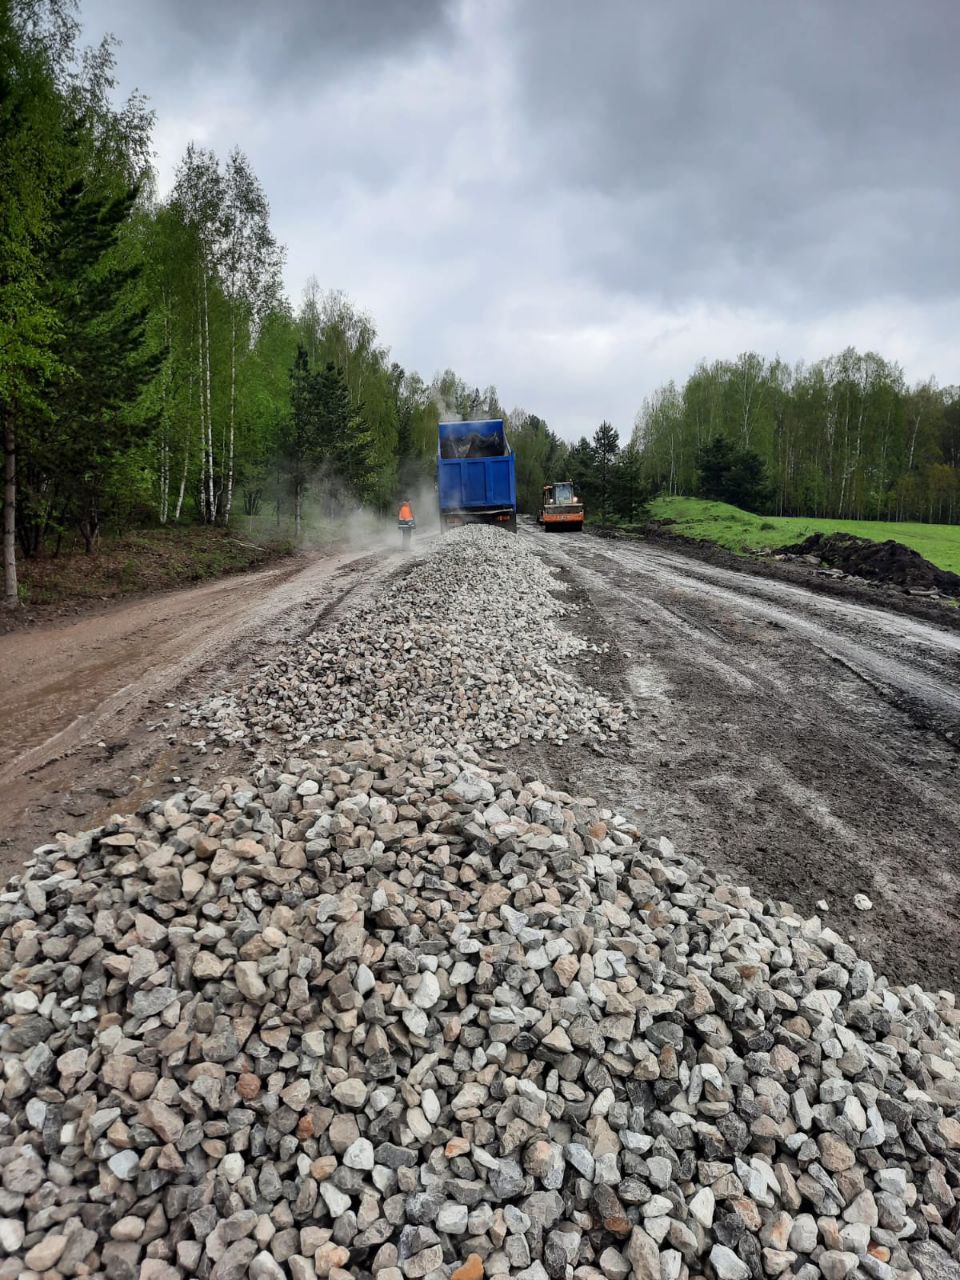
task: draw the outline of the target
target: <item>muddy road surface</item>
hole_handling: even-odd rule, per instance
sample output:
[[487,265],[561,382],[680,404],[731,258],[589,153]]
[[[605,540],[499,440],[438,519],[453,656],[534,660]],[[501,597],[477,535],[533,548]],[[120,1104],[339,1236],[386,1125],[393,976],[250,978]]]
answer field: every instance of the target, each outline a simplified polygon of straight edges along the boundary
[[[588,534],[547,535],[528,524],[521,534],[560,569],[582,607],[577,628],[610,648],[583,664],[583,678],[631,701],[639,716],[627,741],[605,753],[537,748],[526,752],[529,764],[636,815],[672,837],[680,848],[752,885],[756,891],[820,916],[899,980],[960,989],[960,633],[891,612],[825,596],[791,584],[738,574],[650,544],[600,539]],[[869,912],[853,906],[859,892],[873,901]]]
[[[898,981],[960,988],[960,631],[785,582],[743,574],[655,544],[603,540],[588,534],[545,534],[526,523],[518,535],[558,569],[579,609],[568,624],[603,648],[578,660],[579,677],[635,709],[629,732],[617,744],[527,744],[506,753],[513,763],[640,818],[647,829],[772,898],[821,917]],[[308,560],[116,608],[72,625],[0,637],[0,880],[16,870],[33,847],[57,831],[90,827],[152,795],[250,768],[249,758],[196,739],[180,726],[180,705],[235,687],[297,637],[323,625],[406,563],[392,545]],[[857,894],[867,894],[873,909],[857,910]]]
[[17,869],[31,849],[60,830],[91,827],[116,811],[130,811],[145,795],[179,788],[174,779],[244,768],[247,762],[195,744],[179,727],[179,703],[234,683],[284,645],[388,573],[400,560],[393,541],[337,554],[303,556],[263,570],[114,607],[71,624],[0,635],[0,884]]

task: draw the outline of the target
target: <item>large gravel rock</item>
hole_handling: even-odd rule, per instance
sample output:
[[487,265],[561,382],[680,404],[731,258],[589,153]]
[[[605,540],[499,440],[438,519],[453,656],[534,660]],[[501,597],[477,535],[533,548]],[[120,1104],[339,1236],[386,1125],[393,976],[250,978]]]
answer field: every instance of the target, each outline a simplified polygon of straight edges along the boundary
[[241,694],[221,693],[184,712],[185,725],[222,740],[249,745],[281,744],[289,751],[328,741],[389,736],[408,746],[515,745],[522,739],[562,742],[575,734],[597,744],[617,735],[624,723],[626,712],[557,664],[597,648],[560,625],[570,609],[558,597],[566,590],[553,571],[517,537],[478,524],[450,534],[387,581],[374,597],[345,612],[330,626],[291,646]]
[[423,748],[401,758],[370,744],[357,747],[156,802],[91,834],[58,839],[0,899],[3,1086],[0,1113],[0,1275],[149,1277],[431,1277],[725,1278],[954,1276],[960,1160],[958,1012],[952,995],[891,986],[829,929],[729,883],[609,812],[518,776]]
[[481,760],[470,744],[616,735],[626,713],[556,666],[585,647],[561,628],[556,579],[514,538],[475,528],[446,540],[372,601],[270,668],[250,688],[187,713],[193,723],[236,741],[297,750],[281,766],[153,803],[90,834],[59,837],[0,898],[0,1280],[94,1276],[114,1280],[273,1280],[521,1277],[525,1280],[728,1280],[956,1277],[960,1147],[960,1022],[953,995],[892,986],[832,931],[728,882],[612,813]]

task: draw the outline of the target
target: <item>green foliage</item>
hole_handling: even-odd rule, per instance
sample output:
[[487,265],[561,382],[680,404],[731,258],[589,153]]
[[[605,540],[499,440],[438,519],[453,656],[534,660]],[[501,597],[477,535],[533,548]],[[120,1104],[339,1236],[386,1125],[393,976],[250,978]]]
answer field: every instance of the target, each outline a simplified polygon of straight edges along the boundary
[[811,534],[842,532],[877,541],[893,539],[917,551],[929,561],[951,572],[960,573],[960,526],[930,523],[832,519],[828,518],[767,516],[763,518],[725,503],[694,498],[660,496],[650,503],[650,515],[656,519],[670,520],[670,532],[696,539],[706,539],[737,553],[764,548],[773,550],[802,541]]
[[619,435],[609,422],[603,421],[595,433],[592,444],[592,450],[594,462],[595,486],[599,503],[599,522],[605,524],[611,512],[611,472],[619,451]]
[[508,426],[509,437],[515,456],[518,510],[535,515],[540,509],[545,484],[566,478],[568,448],[551,430],[542,418],[519,409],[510,414]]
[[56,331],[56,316],[43,296],[43,246],[54,213],[62,163],[64,105],[56,85],[54,69],[41,40],[26,38],[23,31],[24,14],[6,0],[0,4],[0,265],[0,410],[12,416],[17,405],[36,402],[42,380],[56,369],[50,345]]
[[618,520],[628,524],[635,524],[644,520],[648,513],[649,502],[652,494],[649,482],[644,472],[642,455],[638,447],[632,441],[619,452],[612,469],[610,503],[613,514]]
[[607,422],[603,422],[595,433],[592,441],[585,437],[566,449],[565,476],[573,482],[575,490],[585,507],[585,518],[588,522],[604,524],[612,522],[637,523],[645,518],[651,490],[640,449],[633,440],[621,449],[618,432]]
[[[139,94],[117,104],[112,41],[83,50],[75,0],[0,0],[0,428],[20,479],[6,489],[23,555],[57,551],[68,531],[79,529],[89,550],[105,524],[117,530],[152,521],[229,524],[235,510],[251,529],[271,505],[276,523],[300,522],[306,498],[332,523],[362,502],[382,512],[393,507],[401,490],[422,492],[434,479],[439,415],[504,417],[495,388],[470,386],[449,369],[429,383],[392,361],[371,320],[344,296],[310,281],[296,312],[281,295],[282,250],[272,232],[267,198],[243,152],[235,147],[224,160],[194,143],[187,147],[168,200],[157,200],[149,164],[152,114]],[[539,419],[518,422],[519,471],[531,509],[566,450]],[[8,522],[5,566],[13,565],[14,522]]]
[[58,319],[58,332],[49,346],[60,376],[49,381],[37,412],[25,415],[26,438],[21,449],[21,473],[28,480],[21,490],[20,530],[34,548],[53,508],[77,523],[90,550],[99,530],[108,477],[118,458],[143,440],[153,425],[148,416],[131,412],[143,388],[153,379],[163,361],[160,353],[146,349],[146,309],[137,304],[135,293],[141,263],[125,263],[116,251],[137,194],[130,189],[115,197],[99,195],[84,178],[77,180],[63,192],[47,239],[43,297]]
[[721,493],[708,477],[708,489],[699,488],[702,450],[719,438],[734,451],[757,456],[770,482],[770,496],[761,501],[757,495],[761,472],[757,462],[743,462],[738,491],[723,490],[723,496],[736,497],[742,505],[769,506],[778,514],[803,513],[840,517],[953,521],[960,519],[960,390],[927,383],[908,389],[898,366],[873,353],[862,354],[850,349],[812,365],[790,368],[780,360],[768,361],[750,352],[733,361],[699,365],[680,390],[670,382],[644,401],[633,436],[643,454],[644,471],[654,487],[669,494]]
[[737,448],[719,434],[699,450],[697,457],[699,495],[705,498],[727,502],[751,511],[762,510],[770,501],[770,487],[763,461],[752,449]]

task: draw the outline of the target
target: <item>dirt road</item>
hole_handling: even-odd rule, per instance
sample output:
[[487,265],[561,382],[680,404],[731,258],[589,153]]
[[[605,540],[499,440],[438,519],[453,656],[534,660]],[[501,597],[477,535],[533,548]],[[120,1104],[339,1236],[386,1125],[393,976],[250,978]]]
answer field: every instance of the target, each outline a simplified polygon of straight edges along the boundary
[[[545,535],[529,524],[519,534],[560,569],[582,609],[571,625],[607,649],[584,656],[581,679],[631,703],[638,715],[623,743],[605,753],[587,745],[527,746],[509,753],[512,762],[643,818],[647,827],[773,898],[791,901],[810,915],[826,899],[825,920],[901,980],[960,987],[960,632],[783,582],[748,576],[651,544],[605,541],[587,534]],[[179,705],[236,685],[289,641],[331,618],[346,599],[371,590],[402,562],[389,548],[301,562],[111,610],[71,626],[0,638],[0,879],[16,868],[32,847],[58,830],[88,827],[184,780],[247,770],[247,760],[191,739],[180,727]],[[873,910],[861,913],[852,902],[858,892],[872,899]]]
[[231,763],[193,747],[179,731],[177,709],[167,705],[222,684],[228,687],[254,663],[262,662],[274,648],[316,624],[318,617],[389,571],[397,559],[392,543],[329,556],[305,556],[265,570],[125,604],[69,625],[0,635],[0,882],[17,867],[28,850],[60,829],[93,825],[121,807],[127,811],[141,795],[206,767]]
[[[960,634],[903,616],[727,570],[648,544],[602,540],[587,534],[547,535],[528,526],[523,535],[560,568],[583,605],[582,628],[611,645],[603,660],[585,665],[584,678],[633,699],[640,718],[624,749],[602,759],[587,750],[574,760],[549,751],[538,764],[636,813],[645,813],[683,847],[767,894],[812,912],[826,899],[826,921],[903,979],[960,987]],[[863,892],[874,902],[871,911],[856,910],[853,895]]]

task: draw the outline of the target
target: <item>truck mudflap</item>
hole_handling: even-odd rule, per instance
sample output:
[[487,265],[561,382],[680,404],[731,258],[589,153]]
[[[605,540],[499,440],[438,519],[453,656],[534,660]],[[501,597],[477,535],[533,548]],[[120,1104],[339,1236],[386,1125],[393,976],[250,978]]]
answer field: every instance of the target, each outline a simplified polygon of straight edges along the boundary
[[517,525],[516,511],[510,508],[504,508],[490,511],[447,511],[441,513],[441,524],[444,529],[456,528],[464,525],[479,523],[496,525],[516,533]]

